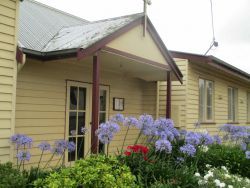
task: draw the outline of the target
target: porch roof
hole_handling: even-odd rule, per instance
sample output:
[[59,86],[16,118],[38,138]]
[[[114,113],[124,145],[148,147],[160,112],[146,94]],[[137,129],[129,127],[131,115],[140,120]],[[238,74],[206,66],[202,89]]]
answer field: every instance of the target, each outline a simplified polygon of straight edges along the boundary
[[[39,17],[38,19],[33,19],[31,14],[24,8],[20,10],[21,18],[20,25],[21,28],[25,28],[27,32],[21,30],[21,33],[19,39],[19,45],[24,53],[31,57],[43,60],[58,59],[76,56],[80,59],[89,56],[106,47],[106,45],[123,34],[129,31],[133,28],[139,25],[142,25],[144,21],[144,14],[141,13],[114,18],[91,22],[86,21],[75,18],[71,15],[68,16],[80,23],[73,26],[70,24],[70,20],[63,26],[64,23],[60,22],[59,26],[53,29],[57,30],[57,33],[51,32],[52,28],[48,29],[40,28],[44,32],[37,31],[36,26],[42,27],[43,23],[50,22],[47,15],[48,11],[44,6],[31,0],[27,0],[26,6],[40,10]],[[161,55],[165,65],[165,70],[174,72],[174,78],[182,82],[182,74],[172,58],[149,18],[147,18],[148,23],[147,26],[147,30],[152,38],[157,50]],[[57,13],[51,22],[57,23],[59,12]],[[33,43],[32,38],[41,38]],[[47,23],[43,27],[49,27]],[[43,39],[40,35],[44,36]],[[41,9],[38,9],[40,5]],[[67,16],[66,12],[64,16]],[[47,40],[43,40],[44,37]],[[139,57],[143,59],[143,56]],[[63,12],[59,13],[63,14]]]

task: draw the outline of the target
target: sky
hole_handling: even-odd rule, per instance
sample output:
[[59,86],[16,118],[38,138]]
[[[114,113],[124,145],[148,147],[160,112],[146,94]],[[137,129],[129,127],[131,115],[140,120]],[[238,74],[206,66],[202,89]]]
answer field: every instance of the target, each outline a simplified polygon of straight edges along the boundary
[[[151,0],[152,4],[148,8],[148,16],[157,30],[168,49],[173,50],[200,54],[204,55],[211,43],[213,38],[211,13],[210,0]],[[213,55],[222,60],[250,74],[250,0],[213,0],[213,6],[214,26],[215,38],[219,45],[217,48],[213,47],[208,54]],[[143,0],[36,0],[40,2],[69,13],[90,21],[98,20],[108,18],[137,13],[143,11]]]

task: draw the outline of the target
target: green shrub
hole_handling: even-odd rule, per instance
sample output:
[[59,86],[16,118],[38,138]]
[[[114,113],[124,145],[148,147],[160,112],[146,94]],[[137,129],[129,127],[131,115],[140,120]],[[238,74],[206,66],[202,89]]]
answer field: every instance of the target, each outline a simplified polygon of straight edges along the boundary
[[52,172],[49,176],[44,179],[38,179],[35,183],[35,187],[51,187],[56,188],[63,187],[67,188],[68,187],[76,187],[83,186],[84,188],[101,187],[105,188],[116,187],[136,187],[135,182],[135,178],[130,171],[129,167],[125,165],[121,165],[118,160],[114,157],[106,157],[102,155],[92,156],[84,160],[80,160],[75,163],[74,167],[66,168],[62,169],[58,172]]
[[198,166],[197,166],[200,172],[203,173],[206,168],[204,165],[209,164],[215,167],[225,166],[229,169],[230,173],[234,174],[238,174],[244,177],[246,177],[250,178],[250,160],[246,159],[244,151],[241,150],[238,146],[222,145],[214,145],[210,147],[208,152],[201,154],[199,159]]
[[0,164],[0,188],[11,188],[16,187],[20,188],[25,187],[27,182],[27,178],[25,178],[21,172],[13,167],[11,163],[6,163],[4,164]]
[[176,159],[179,154],[177,150],[172,152],[172,154],[168,154],[164,152],[159,152],[155,151],[154,147],[150,147],[146,160],[144,155],[138,152],[130,155],[123,155],[118,156],[119,160],[129,166],[132,172],[136,176],[137,184],[141,187],[170,187],[168,188],[177,187],[182,187],[191,188],[197,185],[197,180],[194,176],[196,169],[194,165],[188,165],[184,162],[180,162]]

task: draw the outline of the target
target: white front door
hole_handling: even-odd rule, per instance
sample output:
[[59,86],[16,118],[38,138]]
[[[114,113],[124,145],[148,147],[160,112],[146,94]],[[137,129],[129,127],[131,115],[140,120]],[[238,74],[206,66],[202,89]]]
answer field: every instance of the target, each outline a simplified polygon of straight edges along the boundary
[[[72,141],[76,144],[76,148],[75,152],[71,152],[66,154],[65,158],[67,163],[73,161],[80,159],[89,154],[91,145],[91,116],[92,88],[92,84],[78,82],[68,81],[67,84],[67,94],[66,117],[66,138],[68,141]],[[100,98],[99,123],[103,123],[108,119],[109,93],[109,86],[100,86]],[[99,152],[104,152],[105,146],[99,143]]]

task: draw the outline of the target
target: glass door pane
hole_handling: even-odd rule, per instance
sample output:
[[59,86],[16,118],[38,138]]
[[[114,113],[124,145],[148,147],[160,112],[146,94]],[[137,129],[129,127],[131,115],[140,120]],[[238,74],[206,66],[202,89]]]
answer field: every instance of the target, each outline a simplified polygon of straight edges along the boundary
[[87,97],[86,99],[87,88],[78,86],[70,86],[70,96],[69,101],[70,103],[68,111],[68,116],[69,114],[68,121],[69,119],[68,126],[68,140],[74,142],[76,146],[76,150],[68,153],[68,161],[74,161],[78,159],[80,159],[84,157],[85,133],[83,135],[83,131],[86,125],[86,103]]

